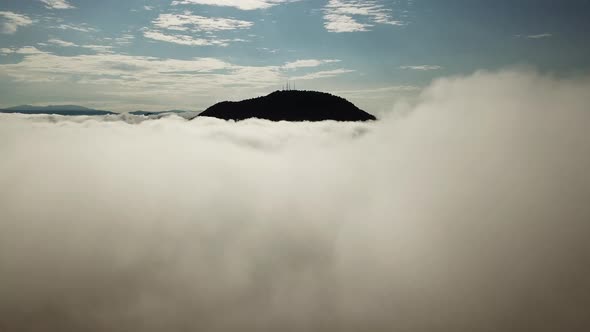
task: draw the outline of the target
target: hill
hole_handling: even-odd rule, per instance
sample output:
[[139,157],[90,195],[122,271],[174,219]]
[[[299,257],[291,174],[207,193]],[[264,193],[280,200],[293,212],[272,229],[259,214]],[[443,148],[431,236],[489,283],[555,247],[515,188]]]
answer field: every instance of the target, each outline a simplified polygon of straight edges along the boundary
[[326,120],[345,121],[364,121],[377,120],[374,116],[360,109],[346,99],[326,93],[311,91],[286,90],[288,91],[276,91],[266,96],[235,102],[225,101],[212,106],[197,116],[212,117],[227,120],[243,120],[251,118],[256,118],[274,121],[322,121]]
[[179,110],[159,111],[145,111],[137,110],[139,111],[135,111],[129,112],[129,114],[141,116],[149,116],[167,114],[177,114],[189,112],[191,111]]

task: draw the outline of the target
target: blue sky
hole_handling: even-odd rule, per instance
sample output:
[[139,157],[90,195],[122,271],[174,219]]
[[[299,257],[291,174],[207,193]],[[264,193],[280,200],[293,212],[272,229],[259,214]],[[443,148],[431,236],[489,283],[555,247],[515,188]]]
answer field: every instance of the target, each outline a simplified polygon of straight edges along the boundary
[[586,75],[590,68],[590,48],[588,38],[590,27],[590,1],[518,0],[400,0],[394,1],[296,0],[0,0],[0,107],[22,104],[75,104],[118,111],[179,109],[200,110],[220,100],[246,98],[261,95],[280,88],[288,78],[294,81],[298,88],[332,92],[346,97],[362,108],[375,113],[387,112],[399,98],[412,98],[434,78],[516,66],[527,66],[559,76]]

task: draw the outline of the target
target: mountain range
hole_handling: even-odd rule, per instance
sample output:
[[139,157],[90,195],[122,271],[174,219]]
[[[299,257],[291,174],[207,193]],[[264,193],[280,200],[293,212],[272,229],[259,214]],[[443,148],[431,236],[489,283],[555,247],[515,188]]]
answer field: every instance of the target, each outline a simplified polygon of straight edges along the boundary
[[[68,116],[92,116],[113,115],[122,114],[114,112],[102,110],[98,110],[76,105],[58,105],[42,106],[22,105],[20,106],[11,107],[3,109],[0,109],[0,113],[38,114],[48,114]],[[189,111],[175,110],[171,110],[169,111],[152,112],[144,111],[138,111],[130,112],[128,113],[134,115],[151,116],[173,113],[183,113]]]

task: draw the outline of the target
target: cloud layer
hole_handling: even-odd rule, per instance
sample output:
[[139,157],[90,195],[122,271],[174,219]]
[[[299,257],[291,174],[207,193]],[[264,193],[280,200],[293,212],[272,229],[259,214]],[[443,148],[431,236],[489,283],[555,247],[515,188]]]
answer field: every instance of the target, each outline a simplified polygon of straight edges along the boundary
[[398,106],[394,116],[373,124],[228,122],[206,119],[190,122],[175,117],[133,124],[86,118],[2,115],[0,119],[0,247],[0,329],[8,331],[300,331],[584,331],[590,327],[587,309],[590,305],[588,251],[590,179],[589,80],[559,80],[524,71],[505,71],[438,80],[427,89],[415,106]]
[[[49,39],[48,44],[64,47],[77,47],[93,51],[98,54],[87,55],[63,56],[33,47],[25,47],[17,49],[0,48],[0,54],[13,55],[22,55],[21,62],[0,64],[0,77],[5,77],[14,81],[29,84],[40,84],[47,90],[47,84],[68,90],[71,95],[76,95],[87,100],[101,99],[107,101],[117,98],[134,99],[147,103],[157,101],[170,105],[192,109],[195,103],[199,103],[198,107],[206,107],[215,101],[209,98],[219,95],[215,98],[228,98],[227,93],[228,89],[237,89],[246,96],[258,95],[279,87],[287,78],[305,80],[318,79],[343,75],[353,70],[342,68],[332,68],[339,61],[332,59],[304,59],[280,65],[256,66],[246,66],[238,65],[216,58],[169,59],[156,57],[115,54],[110,47],[99,45],[81,45],[58,39]],[[150,38],[166,40],[173,37],[177,43],[210,43],[209,39],[182,38],[178,36],[170,36],[151,31],[145,31]],[[305,75],[299,74],[298,69],[307,70]],[[230,96],[235,99],[241,96]],[[206,95],[208,99],[200,98]]]

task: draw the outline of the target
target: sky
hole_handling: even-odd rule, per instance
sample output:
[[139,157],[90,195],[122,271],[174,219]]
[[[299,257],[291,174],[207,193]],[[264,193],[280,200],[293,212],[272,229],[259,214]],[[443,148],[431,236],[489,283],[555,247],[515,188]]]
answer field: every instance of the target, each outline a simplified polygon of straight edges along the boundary
[[235,122],[187,114],[75,116],[0,113],[0,331],[58,332],[279,331],[338,332],[374,331],[483,332],[521,332],[590,331],[590,241],[590,107],[590,47],[588,41],[590,1],[536,0],[461,0],[365,1],[331,0],[0,0],[0,106],[73,104],[114,111],[185,109],[199,111],[218,101],[243,99],[271,93],[289,80],[299,89],[320,90],[343,96],[380,119],[367,122],[274,122],[258,119]]
[[73,104],[116,111],[185,109],[199,111],[221,100],[237,100],[266,94],[279,89],[289,80],[299,89],[326,91],[343,96],[369,112],[380,114],[390,111],[397,101],[415,98],[435,78],[470,74],[479,70],[494,70],[516,67],[530,67],[553,76],[582,76],[590,71],[590,45],[587,41],[587,33],[590,29],[590,0],[557,1],[549,0],[398,0],[394,1],[316,0],[47,0],[0,0],[0,107],[19,105]]

